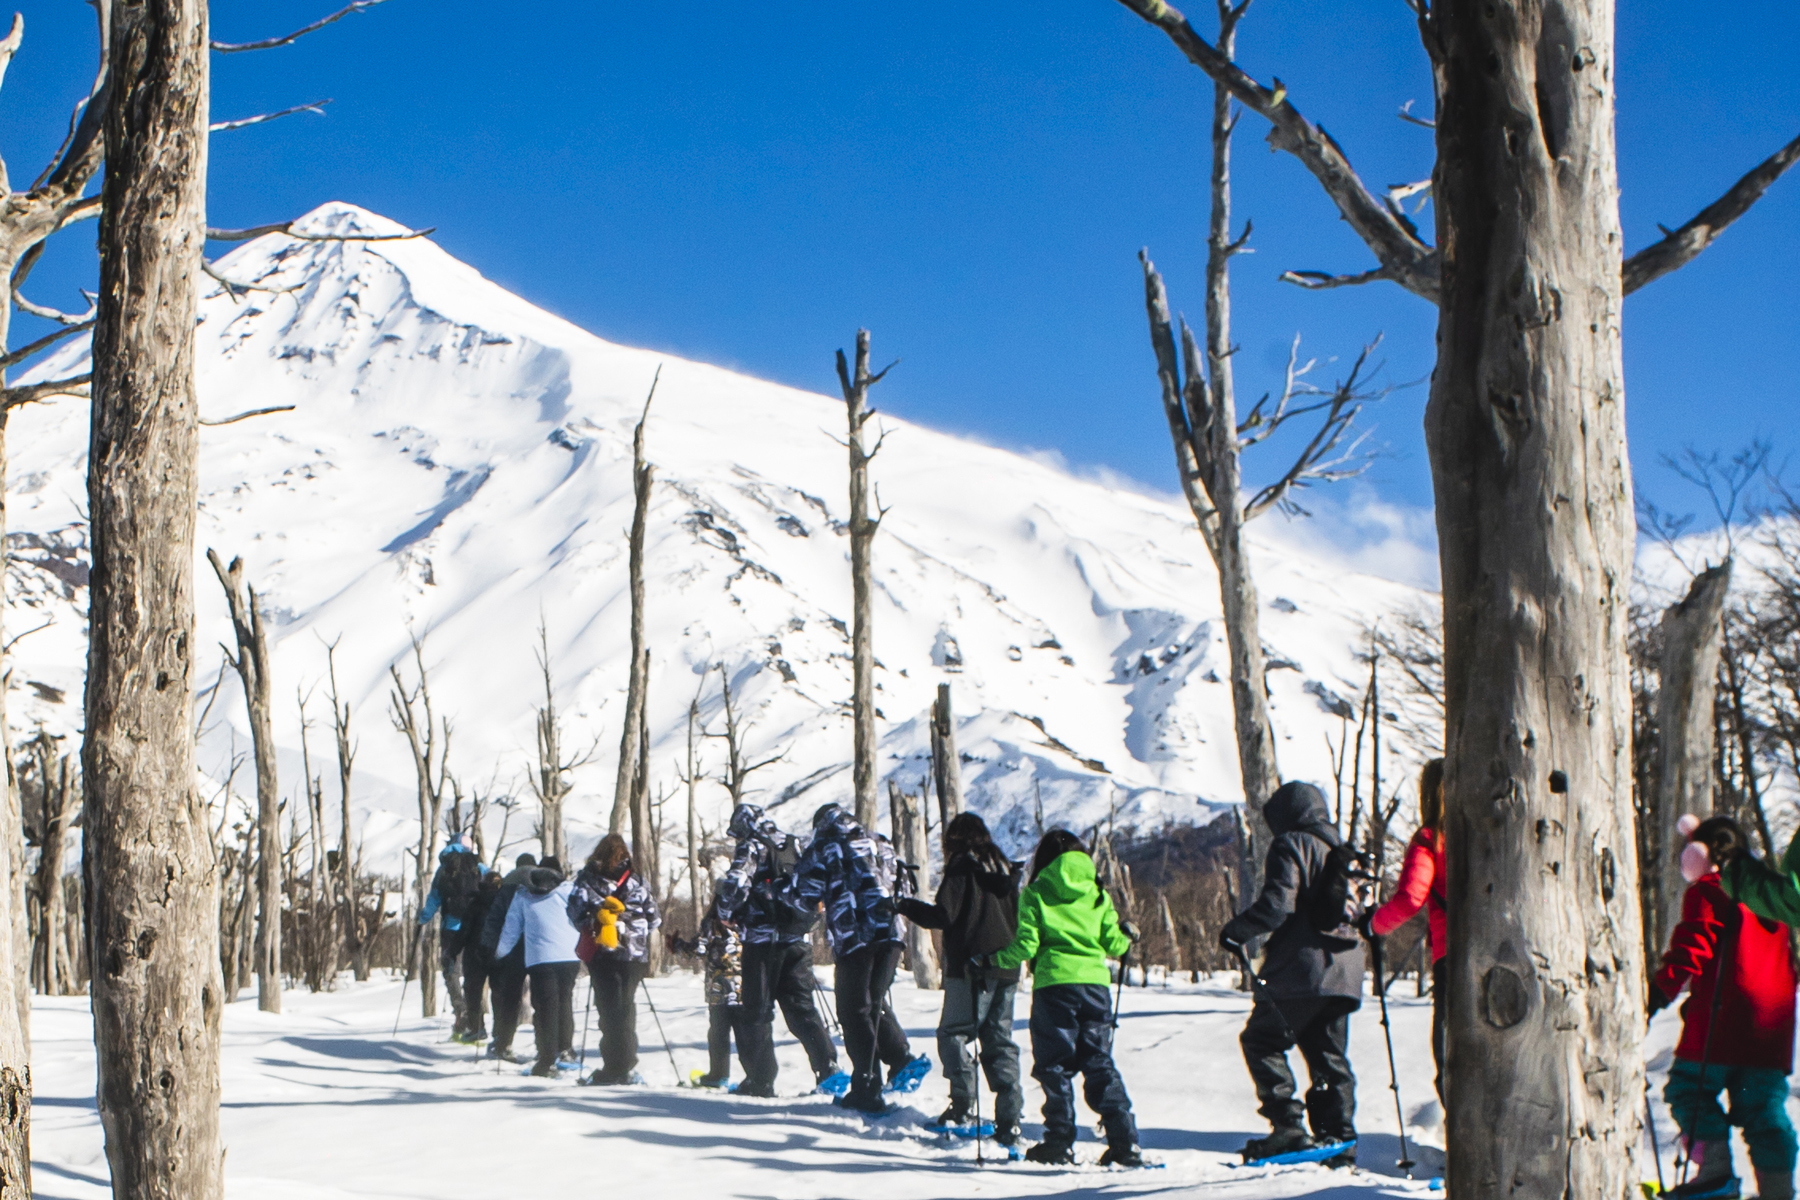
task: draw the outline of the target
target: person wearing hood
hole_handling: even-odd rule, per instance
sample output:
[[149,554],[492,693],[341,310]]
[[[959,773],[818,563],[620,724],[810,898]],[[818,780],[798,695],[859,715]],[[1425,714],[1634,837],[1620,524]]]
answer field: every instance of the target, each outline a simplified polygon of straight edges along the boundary
[[648,970],[649,937],[662,921],[651,891],[633,869],[629,849],[624,836],[613,832],[601,839],[586,861],[567,900],[567,920],[576,928],[588,932],[594,949],[588,964],[601,1034],[602,1065],[588,1080],[595,1085],[620,1085],[638,1081],[634,1073],[638,1060],[635,995]]
[[542,864],[531,870],[523,887],[513,894],[495,954],[502,959],[522,942],[530,986],[537,1057],[531,1074],[554,1078],[560,1070],[573,1064],[571,1056],[574,1036],[573,991],[581,967],[576,950],[579,934],[566,913],[573,886],[564,879],[560,862],[547,855]]
[[1019,896],[1017,931],[1010,943],[984,964],[1005,971],[1030,963],[1034,980],[1029,1028],[1034,1061],[1033,1076],[1044,1089],[1044,1140],[1025,1153],[1028,1161],[1058,1165],[1073,1165],[1076,1134],[1073,1079],[1081,1074],[1085,1101],[1101,1118],[1108,1145],[1099,1165],[1143,1166],[1130,1100],[1112,1057],[1113,1026],[1108,959],[1126,954],[1136,939],[1135,929],[1119,920],[1110,898],[1098,885],[1093,860],[1077,835],[1055,828],[1044,835],[1033,856],[1031,879]]
[[502,877],[495,871],[488,871],[483,875],[471,908],[470,918],[465,923],[467,936],[462,958],[466,1018],[464,1042],[478,1044],[487,1038],[485,993],[494,968],[493,953],[482,937],[488,916],[502,889]]
[[517,855],[515,868],[499,879],[500,888],[488,906],[479,936],[488,964],[488,978],[494,1013],[493,1039],[489,1046],[489,1056],[508,1061],[517,1061],[511,1046],[520,1020],[527,975],[524,957],[524,944],[522,939],[507,956],[496,953],[514,895],[527,883],[530,872],[539,864],[529,852]]
[[[1680,857],[1681,873],[1689,885],[1682,898],[1682,916],[1647,990],[1647,1013],[1652,1018],[1686,989],[1681,1036],[1674,1050],[1663,1095],[1697,1170],[1692,1178],[1662,1194],[1684,1200],[1723,1200],[1740,1195],[1729,1142],[1733,1124],[1742,1130],[1757,1181],[1759,1200],[1793,1200],[1798,1141],[1786,1109],[1795,1036],[1796,980],[1787,924],[1759,916],[1724,892],[1710,848],[1724,846],[1733,850],[1720,856],[1729,861],[1748,844],[1741,828],[1728,817],[1699,818],[1685,814],[1677,826],[1690,838]],[[1721,1090],[1729,1097],[1728,1110],[1718,1104]]]
[[813,999],[817,986],[813,970],[810,935],[817,913],[786,904],[785,895],[800,857],[796,839],[780,831],[756,804],[738,803],[731,816],[727,832],[737,841],[732,864],[718,884],[716,901],[721,918],[734,924],[742,938],[742,1027],[738,1048],[748,1074],[738,1090],[741,1095],[772,1097],[778,1070],[772,1030],[775,1008],[778,1003],[788,1028],[804,1049],[819,1085],[839,1072],[836,1053]]
[[903,929],[893,901],[897,864],[891,846],[866,831],[841,806],[831,802],[816,809],[813,822],[814,836],[795,869],[787,901],[804,912],[824,907],[827,935],[834,957],[834,987],[845,1050],[852,1063],[850,1088],[836,1103],[858,1112],[885,1113],[880,1062],[890,1067],[890,1085],[903,1085],[904,1077],[917,1078],[930,1067],[927,1057],[913,1058],[898,1024],[886,1019],[888,993],[902,954]]
[[1012,943],[1018,923],[1019,867],[1000,852],[982,818],[968,811],[952,818],[943,831],[944,875],[932,904],[906,895],[895,901],[900,914],[921,927],[943,931],[943,1005],[937,1030],[940,1056],[950,1089],[950,1104],[937,1123],[950,1127],[970,1123],[977,1084],[975,1056],[969,1053],[970,1044],[979,1041],[979,1059],[994,1097],[993,1117],[996,1140],[1007,1147],[1016,1144],[1023,1105],[1018,1048],[1011,1035],[1020,969],[982,968],[970,960],[1002,950]]
[[1390,935],[1422,911],[1426,911],[1428,942],[1432,961],[1432,1011],[1431,1040],[1435,1069],[1434,1084],[1441,1104],[1444,1098],[1443,1077],[1447,1012],[1447,920],[1443,820],[1443,758],[1428,760],[1421,772],[1419,787],[1420,827],[1407,844],[1402,868],[1391,897],[1366,917],[1364,932],[1369,940]]
[[[1360,1007],[1364,972],[1363,944],[1353,927],[1321,932],[1313,920],[1312,908],[1325,882],[1327,855],[1342,842],[1321,791],[1310,783],[1290,782],[1275,790],[1263,811],[1274,837],[1266,855],[1263,888],[1256,900],[1221,929],[1219,943],[1234,955],[1256,938],[1269,934],[1256,997],[1239,1042],[1272,1134],[1246,1143],[1243,1153],[1249,1161],[1309,1149],[1324,1143],[1355,1142],[1355,1077],[1348,1057],[1349,1015]],[[1312,1082],[1302,1103],[1286,1053],[1298,1045]],[[1354,1165],[1354,1145],[1327,1161],[1332,1166]]]
[[436,916],[440,917],[439,944],[440,964],[445,985],[451,1000],[454,1017],[452,1038],[459,1041],[469,1041],[479,1017],[471,1018],[467,1010],[460,967],[462,955],[475,928],[468,924],[485,867],[479,860],[466,834],[457,833],[439,854],[439,863],[417,922],[424,927]]

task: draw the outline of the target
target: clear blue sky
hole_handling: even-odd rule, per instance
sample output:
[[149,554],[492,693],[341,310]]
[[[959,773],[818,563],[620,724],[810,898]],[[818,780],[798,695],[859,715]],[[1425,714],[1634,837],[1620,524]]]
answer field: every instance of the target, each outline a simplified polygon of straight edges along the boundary
[[[1146,244],[1167,275],[1176,305],[1199,313],[1210,85],[1161,36],[1111,0],[867,5],[542,3],[496,6],[459,0],[391,0],[289,48],[215,60],[215,119],[333,97],[327,118],[303,116],[213,139],[211,221],[230,227],[286,219],[330,198],[352,201],[416,226],[434,225],[445,248],[532,301],[612,340],[660,348],[821,391],[833,389],[832,352],[869,325],[878,356],[905,359],[876,395],[885,410],[1012,447],[1044,449],[1172,491],[1170,456],[1147,345],[1135,251]],[[1800,355],[1800,172],[1794,173],[1696,263],[1626,302],[1629,431],[1642,488],[1677,509],[1697,506],[1656,462],[1687,444],[1728,450],[1767,434],[1787,453]],[[1800,4],[1750,0],[1704,12],[1672,0],[1626,0],[1619,8],[1619,137],[1628,250],[1682,222],[1800,129]],[[1275,281],[1284,267],[1359,271],[1373,262],[1298,163],[1263,146],[1264,123],[1248,116],[1237,138],[1237,214],[1255,219],[1257,255],[1238,260],[1236,331],[1246,400],[1273,383],[1294,332],[1314,354],[1347,356],[1380,332],[1390,382],[1418,381],[1430,371],[1434,311],[1390,284],[1314,295]],[[1240,59],[1257,76],[1281,75],[1302,111],[1329,128],[1373,187],[1428,174],[1431,134],[1395,119],[1401,103],[1429,109],[1427,65],[1401,0],[1257,0],[1240,33]],[[21,0],[28,38],[0,93],[0,141],[16,183],[35,176],[92,70],[93,20],[80,0]],[[1428,506],[1431,494],[1420,428],[1424,387],[1398,392],[1374,414],[1387,452],[1367,480],[1377,496],[1403,505]],[[214,36],[235,41],[285,31],[337,6],[338,0],[216,0]],[[63,241],[30,288],[38,300],[71,304],[92,273],[91,233]],[[1247,465],[1252,480],[1278,469],[1278,449]],[[1210,10],[1190,5],[1189,16],[1210,32]]]

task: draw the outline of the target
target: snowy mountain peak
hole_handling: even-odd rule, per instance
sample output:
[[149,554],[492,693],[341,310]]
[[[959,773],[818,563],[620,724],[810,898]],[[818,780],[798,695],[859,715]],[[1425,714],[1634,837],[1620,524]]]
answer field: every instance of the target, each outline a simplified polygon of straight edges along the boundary
[[[339,686],[357,714],[357,791],[371,853],[390,853],[416,836],[409,755],[385,716],[393,663],[410,675],[410,636],[424,636],[435,710],[453,721],[451,767],[469,787],[527,796],[524,779],[542,683],[533,655],[541,614],[571,746],[596,748],[575,778],[570,817],[578,847],[598,835],[609,809],[628,652],[624,532],[631,518],[630,435],[657,367],[663,369],[647,437],[657,471],[647,552],[654,793],[674,795],[690,700],[717,726],[721,664],[751,717],[754,756],[783,755],[752,779],[778,819],[797,827],[816,804],[849,795],[847,484],[839,401],[594,337],[506,292],[426,239],[339,242],[270,235],[244,245],[218,264],[226,285],[203,298],[199,340],[202,415],[211,420],[291,404],[292,409],[202,430],[201,547],[242,556],[277,628],[276,695],[311,692],[313,770],[330,747],[321,690],[327,644],[336,643]],[[1180,502],[1109,487],[1032,459],[883,416],[890,436],[872,470],[891,509],[876,543],[875,644],[882,772],[916,788],[927,773],[927,711],[939,682],[952,683],[968,798],[1018,845],[1045,819],[1080,825],[1194,820],[1240,798],[1216,577]],[[13,420],[13,550],[38,568],[12,579],[15,627],[55,622],[16,647],[17,720],[69,731],[79,724],[86,405],[74,401],[25,410]],[[1360,671],[1351,655],[1369,617],[1420,600],[1418,591],[1259,543],[1256,554],[1283,771],[1315,779],[1326,774],[1324,739]],[[220,781],[248,744],[236,683],[228,679],[207,718],[202,763]],[[302,233],[381,237],[408,231],[355,205],[331,203],[302,219]],[[204,571],[198,579],[201,645],[230,637],[222,599]],[[301,732],[297,697],[279,715],[284,790],[299,779]],[[711,784],[700,791],[701,818],[718,830],[726,794]],[[74,346],[41,373],[75,368],[86,349]],[[717,771],[718,746],[706,741],[702,767]]]

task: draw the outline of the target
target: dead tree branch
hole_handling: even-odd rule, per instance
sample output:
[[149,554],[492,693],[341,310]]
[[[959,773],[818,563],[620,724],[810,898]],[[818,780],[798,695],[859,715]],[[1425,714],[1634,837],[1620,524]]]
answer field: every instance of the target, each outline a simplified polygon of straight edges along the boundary
[[203,426],[224,426],[255,417],[294,410],[296,406],[289,404],[268,407],[246,411],[228,418],[214,420],[202,419],[197,423]]
[[228,54],[277,48],[292,44],[308,34],[318,31],[348,16],[359,13],[385,2],[385,0],[355,0],[345,7],[286,35],[243,43],[229,43],[213,40],[210,45],[211,50],[217,53]]
[[212,123],[209,127],[209,132],[225,132],[269,122],[286,116],[307,112],[324,115],[324,107],[334,101],[328,98],[320,101],[303,104],[280,110],[248,117]]
[[1677,230],[1666,231],[1663,239],[1629,257],[1623,267],[1624,292],[1628,294],[1684,266],[1700,254],[1729,226],[1748,211],[1773,183],[1800,159],[1800,137],[1796,137],[1776,153],[1741,178],[1722,196]]

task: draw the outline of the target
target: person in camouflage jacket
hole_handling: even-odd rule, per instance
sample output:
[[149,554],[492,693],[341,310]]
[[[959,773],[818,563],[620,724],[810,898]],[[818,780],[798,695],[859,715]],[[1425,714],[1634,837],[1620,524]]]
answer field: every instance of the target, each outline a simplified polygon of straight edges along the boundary
[[600,1028],[603,1067],[595,1072],[591,1081],[600,1085],[630,1082],[638,1060],[635,995],[647,971],[650,935],[662,922],[653,896],[633,868],[625,838],[615,832],[601,839],[577,877],[566,908],[570,922],[591,935],[595,947],[588,963]]
[[827,936],[834,954],[834,987],[845,1050],[851,1060],[851,1087],[839,1103],[856,1111],[885,1112],[878,1058],[898,1073],[914,1061],[903,1032],[895,1021],[886,1018],[887,996],[902,954],[903,923],[895,908],[895,886],[898,864],[890,843],[865,830],[837,804],[825,804],[814,815],[814,837],[795,870],[788,903],[807,911],[823,904]]
[[735,925],[720,916],[720,901],[716,894],[704,915],[692,943],[672,938],[672,945],[676,952],[699,957],[703,966],[704,991],[709,1013],[708,1046],[710,1062],[708,1072],[692,1080],[698,1087],[723,1087],[728,1082],[730,1055],[734,1035],[746,1072],[750,1071],[744,1027],[746,1012],[742,1005],[742,940]]
[[788,905],[784,894],[798,856],[795,839],[775,826],[757,805],[739,802],[732,814],[727,832],[737,841],[732,865],[718,883],[717,903],[720,914],[737,925],[743,935],[742,978],[743,1030],[739,1037],[739,1052],[747,1073],[739,1094],[772,1097],[778,1072],[772,1025],[778,1003],[788,1028],[805,1050],[818,1083],[838,1073],[837,1055],[813,999],[817,988],[809,934],[817,915]]

